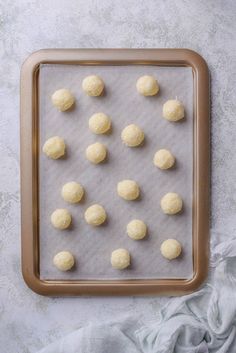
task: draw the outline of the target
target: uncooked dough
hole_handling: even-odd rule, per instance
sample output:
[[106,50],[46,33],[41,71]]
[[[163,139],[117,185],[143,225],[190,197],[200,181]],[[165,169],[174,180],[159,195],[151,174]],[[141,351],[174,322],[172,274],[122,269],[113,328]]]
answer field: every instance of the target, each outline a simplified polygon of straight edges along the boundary
[[143,221],[136,219],[135,219],[128,223],[127,228],[127,232],[128,236],[134,240],[138,240],[143,239],[146,235],[147,231],[147,227],[145,223]]
[[75,99],[71,92],[67,89],[60,89],[56,91],[55,91],[52,96],[51,99],[53,104],[59,111],[63,112],[71,108],[75,101]]
[[121,136],[122,141],[128,146],[131,147],[136,147],[140,145],[143,142],[144,138],[144,133],[140,127],[134,124],[131,124],[129,125],[123,129]]
[[68,251],[61,251],[54,256],[53,261],[54,265],[61,271],[67,271],[71,269],[74,265],[75,261],[73,255]]
[[76,203],[80,202],[84,194],[84,190],[82,186],[80,184],[73,181],[65,184],[62,189],[61,194],[63,198],[66,202],[72,203]]
[[82,83],[82,87],[84,91],[85,92],[90,96],[100,96],[102,93],[104,89],[104,83],[102,79],[99,76],[95,75],[92,75],[85,77]]
[[106,147],[101,143],[97,142],[88,146],[86,150],[86,156],[89,161],[95,164],[98,164],[105,160],[107,153]]
[[111,263],[113,268],[121,270],[127,268],[130,264],[130,256],[129,252],[125,249],[120,248],[115,250],[114,250],[111,255]]
[[87,209],[84,216],[87,223],[94,226],[98,226],[105,222],[106,218],[107,218],[105,209],[100,205],[99,204],[95,204],[87,208]]
[[91,116],[89,120],[89,127],[92,132],[96,134],[103,134],[110,130],[111,125],[111,121],[109,117],[106,114],[102,113],[96,113]]
[[43,147],[43,151],[49,158],[53,159],[57,159],[61,157],[65,154],[65,148],[66,148],[64,140],[60,137],[59,136],[55,136],[50,138],[44,143]]
[[51,222],[54,227],[61,230],[65,229],[69,227],[71,223],[71,216],[67,209],[57,209],[52,213],[51,218]]
[[155,153],[153,161],[154,165],[161,169],[165,170],[170,168],[174,165],[175,161],[175,157],[173,156],[169,150],[164,149],[160,149]]
[[117,192],[119,196],[126,200],[134,200],[138,198],[140,193],[139,187],[137,183],[135,181],[131,180],[122,180],[124,181],[120,181],[117,185]]
[[170,121],[177,121],[182,119],[183,117],[184,119],[184,107],[182,103],[178,100],[177,99],[173,100],[168,100],[163,106],[163,117]]
[[153,96],[157,94],[159,90],[159,86],[157,80],[152,76],[148,75],[144,75],[137,80],[136,86],[137,90],[141,95],[148,96]]
[[173,239],[168,239],[161,244],[161,248],[160,248],[162,255],[166,258],[170,260],[177,258],[181,253],[181,245],[177,240]]
[[161,207],[164,213],[166,214],[173,215],[181,211],[183,203],[183,202],[180,196],[176,193],[174,193],[170,192],[163,196],[163,197],[161,200]]

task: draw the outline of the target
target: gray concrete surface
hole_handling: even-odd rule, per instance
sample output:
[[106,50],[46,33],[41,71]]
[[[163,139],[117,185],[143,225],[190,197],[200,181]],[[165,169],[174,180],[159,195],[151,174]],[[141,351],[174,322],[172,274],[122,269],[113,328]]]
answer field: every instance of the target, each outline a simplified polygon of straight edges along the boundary
[[40,1],[32,0],[0,0],[0,7],[0,159],[0,338],[0,353],[33,353],[47,344],[79,327],[88,323],[121,318],[125,315],[143,315],[146,319],[155,315],[167,299],[158,297],[142,298],[46,298],[38,296],[28,289],[22,279],[20,267],[20,206],[19,173],[19,82],[20,68],[23,61],[31,52],[41,48],[94,47],[126,47],[130,48],[167,47],[191,48],[204,56],[210,68],[212,81],[212,228],[224,234],[219,236],[217,241],[233,235],[236,227],[235,217],[236,213],[236,114],[236,59],[235,37],[236,29],[236,2],[232,0],[225,1],[213,0],[188,1],[184,0],[148,1],[122,0],[118,1],[100,0],[57,0]]

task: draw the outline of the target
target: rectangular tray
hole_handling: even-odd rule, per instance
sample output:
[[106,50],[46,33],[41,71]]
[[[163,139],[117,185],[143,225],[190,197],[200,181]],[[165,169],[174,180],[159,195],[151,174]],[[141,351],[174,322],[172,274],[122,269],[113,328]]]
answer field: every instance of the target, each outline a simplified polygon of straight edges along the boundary
[[[207,274],[208,254],[208,211],[209,118],[209,85],[208,70],[204,60],[197,54],[187,49],[149,49],[145,50],[137,49],[133,50],[125,49],[82,50],[76,49],[56,50],[42,50],[33,54],[27,59],[22,68],[21,85],[21,169],[22,205],[22,270],[25,281],[36,293],[47,295],[120,295],[167,294],[184,294],[195,290],[202,282]],[[47,174],[48,165],[42,170],[40,147],[53,123],[53,114],[50,110],[51,126],[43,116],[47,116],[47,104],[41,96],[39,87],[44,89],[43,82],[52,82],[54,75],[53,68],[60,72],[61,82],[65,74],[64,67],[71,64],[72,76],[76,76],[76,65],[79,65],[85,76],[96,67],[102,71],[102,77],[117,64],[117,70],[123,70],[122,75],[128,79],[129,75],[137,68],[157,66],[161,76],[161,67],[166,66],[170,67],[170,73],[175,71],[174,67],[190,67],[193,74],[193,155],[190,161],[193,176],[192,201],[192,221],[190,225],[192,229],[193,263],[193,271],[185,273],[184,279],[174,275],[172,279],[165,275],[161,278],[156,278],[152,274],[151,261],[144,261],[143,268],[131,271],[123,271],[116,279],[113,274],[103,275],[95,274],[93,279],[93,260],[90,261],[90,274],[86,277],[86,272],[79,280],[75,270],[70,277],[62,274],[58,276],[57,272],[47,272],[44,259],[41,255],[50,251],[49,240],[40,233],[47,234],[47,224],[40,220],[44,220],[50,208],[50,201],[44,203],[45,195],[44,184],[48,187],[47,183],[41,182]],[[134,252],[143,250],[134,247]],[[188,266],[186,262],[182,261],[182,266]],[[114,109],[115,100],[110,102]],[[149,242],[149,251],[151,246],[157,247]],[[165,274],[164,267],[159,272]],[[86,67],[91,69],[86,74]],[[83,264],[79,267],[82,273]],[[42,81],[43,73],[46,78]],[[54,172],[52,167],[51,179]],[[39,126],[41,120],[43,128]],[[57,198],[53,205],[58,203]]]

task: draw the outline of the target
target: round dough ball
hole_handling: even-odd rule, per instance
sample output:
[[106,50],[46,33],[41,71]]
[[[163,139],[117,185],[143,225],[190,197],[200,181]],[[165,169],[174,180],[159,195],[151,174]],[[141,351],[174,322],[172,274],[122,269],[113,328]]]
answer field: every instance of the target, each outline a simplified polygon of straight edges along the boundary
[[154,165],[161,169],[165,170],[170,168],[174,165],[175,161],[175,159],[171,152],[165,149],[160,149],[155,153],[153,161]]
[[173,215],[181,211],[183,204],[181,197],[176,193],[174,193],[170,192],[163,196],[163,197],[161,200],[161,207],[164,213],[166,214]]
[[148,96],[152,96],[157,94],[159,90],[159,86],[157,80],[152,76],[148,75],[144,75],[137,80],[136,86],[137,90],[141,95]]
[[177,258],[181,253],[181,245],[177,240],[173,239],[169,239],[165,241],[162,244],[160,249],[163,256],[168,259],[171,260]]
[[121,249],[114,250],[111,255],[111,264],[113,268],[121,270],[127,268],[130,264],[130,256],[129,252],[125,249],[119,248]]
[[131,147],[136,147],[140,145],[143,142],[144,138],[144,133],[138,126],[134,124],[131,124],[129,125],[123,129],[121,136],[122,141],[128,146]]
[[138,198],[140,193],[139,187],[137,183],[135,181],[131,180],[122,180],[124,181],[120,181],[117,185],[117,192],[120,197],[126,200],[134,200]]
[[66,202],[72,203],[76,203],[80,202],[84,194],[84,190],[82,186],[80,184],[73,181],[65,184],[62,189],[61,194],[63,198]]
[[143,221],[136,219],[135,219],[128,223],[127,228],[127,232],[128,236],[134,240],[138,240],[143,239],[146,235],[147,231],[147,227],[145,223]]
[[184,118],[184,107],[182,103],[178,100],[176,99],[174,100],[168,100],[163,106],[163,117],[170,121],[177,121],[183,118]]
[[105,209],[100,205],[98,204],[94,204],[87,209],[84,216],[87,223],[94,226],[98,226],[105,222],[106,218],[107,218]]
[[106,147],[101,143],[97,142],[88,146],[86,150],[86,156],[89,161],[95,164],[98,164],[105,160],[107,153]]
[[60,89],[56,91],[55,91],[52,96],[51,99],[53,104],[59,111],[63,112],[71,108],[75,101],[75,99],[71,92],[67,89]]
[[65,143],[63,139],[57,136],[55,136],[50,138],[44,143],[43,147],[43,151],[49,158],[53,159],[57,159],[61,157],[65,154],[65,147],[66,149]]
[[52,213],[51,218],[51,222],[54,227],[61,230],[65,229],[69,227],[71,223],[71,216],[67,209],[57,209]]
[[102,79],[99,76],[95,75],[91,75],[84,78],[84,79],[82,83],[82,87],[85,93],[90,96],[100,96],[102,93],[104,89],[104,83]]
[[92,132],[96,134],[103,134],[110,130],[111,124],[110,118],[105,114],[103,113],[96,113],[91,116],[89,120],[89,127]]
[[53,261],[54,265],[61,271],[67,271],[71,269],[74,265],[75,262],[74,259],[73,255],[68,251],[61,251],[54,256]]

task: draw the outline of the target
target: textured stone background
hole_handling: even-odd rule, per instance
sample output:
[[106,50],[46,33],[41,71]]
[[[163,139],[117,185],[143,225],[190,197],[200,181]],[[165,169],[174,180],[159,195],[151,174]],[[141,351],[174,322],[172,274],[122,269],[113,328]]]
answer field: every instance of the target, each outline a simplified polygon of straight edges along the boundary
[[212,227],[228,236],[234,233],[236,226],[235,218],[236,210],[236,161],[235,157],[236,147],[236,98],[235,94],[236,80],[236,52],[235,44],[236,22],[236,2],[232,0],[225,1],[213,0],[175,0],[155,1],[121,0],[117,1],[101,0],[53,0],[42,1],[36,0],[0,0],[0,54],[1,58],[0,73],[1,82],[0,89],[0,220],[0,353],[20,353],[35,352],[45,345],[81,326],[91,322],[120,318],[125,314],[151,316],[156,313],[166,298],[48,298],[40,297],[29,290],[23,282],[20,267],[20,205],[19,182],[19,75],[22,62],[31,52],[41,48],[68,47],[142,47],[182,47],[191,48],[203,55],[209,65],[212,78]]

